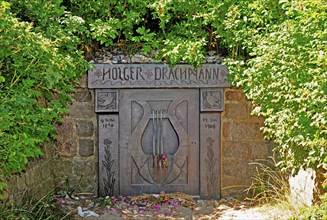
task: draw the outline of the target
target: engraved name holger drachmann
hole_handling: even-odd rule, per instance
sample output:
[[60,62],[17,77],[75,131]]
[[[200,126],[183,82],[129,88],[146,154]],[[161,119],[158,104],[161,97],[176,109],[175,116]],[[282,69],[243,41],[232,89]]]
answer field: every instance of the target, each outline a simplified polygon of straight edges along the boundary
[[195,87],[207,87],[214,86],[226,87],[230,86],[226,79],[228,71],[224,65],[216,64],[205,64],[197,69],[190,65],[181,64],[171,67],[165,64],[97,64],[94,69],[89,71],[89,88],[105,88],[109,86],[112,88],[119,88],[123,87],[127,88],[150,87]]

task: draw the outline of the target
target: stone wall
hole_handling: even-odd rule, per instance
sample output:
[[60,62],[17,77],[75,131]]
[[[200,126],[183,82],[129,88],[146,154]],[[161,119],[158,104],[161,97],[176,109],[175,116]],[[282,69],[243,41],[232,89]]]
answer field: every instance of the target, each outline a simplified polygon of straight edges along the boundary
[[92,91],[87,89],[87,78],[85,74],[79,83],[81,84],[75,86],[75,90],[73,103],[70,106],[70,113],[66,116],[61,125],[59,125],[57,129],[58,139],[56,143],[57,149],[57,153],[53,159],[54,179],[57,186],[65,190],[75,190],[79,192],[97,192],[98,184],[98,167],[97,160],[98,162],[97,143],[97,122],[96,115],[94,112],[94,101]]
[[15,202],[20,203],[23,198],[30,197],[35,198],[39,198],[45,195],[49,192],[53,190],[55,186],[55,184],[52,166],[53,146],[51,143],[47,143],[44,147],[43,152],[45,156],[44,158],[31,160],[28,164],[26,168],[26,172],[19,174],[12,175],[12,176],[8,183],[9,188],[5,193],[5,198],[11,197]]
[[[244,95],[240,89],[228,88],[225,91],[225,109],[221,117],[221,188],[223,197],[242,193],[245,188],[251,184],[251,178],[255,173],[255,167],[250,164],[251,162],[265,160],[271,155],[272,143],[265,141],[260,129],[263,125],[263,118],[250,115],[252,107],[251,102],[246,100]],[[59,137],[57,143],[58,153],[53,160],[55,183],[61,187],[65,187],[67,178],[71,186],[77,186],[77,190],[83,192],[90,192],[97,193],[98,185],[98,170],[97,133],[97,120],[94,111],[94,98],[92,90],[87,90],[86,79],[85,75],[80,85],[76,89],[74,96],[74,102],[70,108],[71,112],[65,119],[62,125],[58,127],[58,133]],[[78,184],[80,178],[80,184]]]
[[75,86],[75,91],[73,95],[73,103],[69,105],[70,112],[63,120],[61,124],[57,125],[57,140],[46,145],[45,149],[45,158],[29,162],[25,173],[13,175],[8,184],[10,187],[7,192],[15,199],[21,200],[24,197],[30,197],[39,198],[43,196],[48,192],[56,188],[64,191],[87,192],[96,193],[98,188],[98,162],[97,143],[97,135],[96,131],[97,121],[94,111],[94,101],[92,92],[87,87],[87,75],[85,74],[78,85]]
[[252,108],[251,102],[246,100],[244,95],[240,89],[232,88],[227,88],[225,91],[225,109],[222,114],[221,145],[221,192],[223,197],[229,195],[242,193],[245,188],[251,184],[251,178],[255,173],[255,167],[249,163],[251,162],[265,160],[271,155],[272,147],[272,143],[265,141],[260,129],[263,125],[263,118],[250,115]]
[[[43,194],[55,187],[65,190],[75,190],[75,192],[89,192],[97,194],[98,188],[98,151],[97,116],[94,110],[94,96],[93,91],[87,88],[87,75],[85,74],[76,88],[74,95],[74,100],[70,107],[70,113],[64,118],[63,123],[57,126],[58,140],[50,146],[55,149],[52,154],[29,169],[27,173],[22,175],[13,177],[15,183],[11,190],[20,193],[27,188],[27,192],[39,192],[39,194]],[[260,130],[263,125],[263,118],[250,116],[252,106],[250,102],[245,100],[244,96],[240,89],[228,88],[225,91],[225,109],[221,116],[221,194],[223,197],[235,194],[240,194],[251,182],[251,177],[255,173],[255,169],[249,163],[259,159],[268,159],[272,145],[264,140]],[[112,55],[111,60],[117,60]],[[152,62],[149,59],[145,62]]]

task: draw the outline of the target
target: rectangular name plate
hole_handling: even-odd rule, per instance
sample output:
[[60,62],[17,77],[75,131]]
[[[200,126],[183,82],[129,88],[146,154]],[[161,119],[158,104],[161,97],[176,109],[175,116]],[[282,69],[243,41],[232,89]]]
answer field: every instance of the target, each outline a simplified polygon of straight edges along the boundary
[[91,88],[196,88],[219,87],[228,87],[231,85],[226,81],[228,71],[226,66],[218,64],[204,64],[196,70],[192,65],[180,64],[170,68],[167,64],[95,64],[95,68],[88,71],[88,87]]

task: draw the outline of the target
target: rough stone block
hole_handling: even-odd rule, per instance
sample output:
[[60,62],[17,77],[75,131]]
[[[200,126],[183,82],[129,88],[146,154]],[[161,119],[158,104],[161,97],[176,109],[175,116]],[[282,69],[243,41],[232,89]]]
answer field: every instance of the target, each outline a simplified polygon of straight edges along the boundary
[[90,90],[86,89],[79,89],[81,90],[76,90],[74,94],[74,97],[75,101],[80,102],[91,102],[92,100],[92,96]]
[[246,158],[250,158],[252,149],[251,143],[245,142],[238,142],[226,141],[223,146],[222,149],[222,157],[228,157],[241,158],[245,159]]
[[58,183],[65,180],[68,177],[72,175],[73,171],[73,163],[71,159],[54,159],[53,162],[53,171],[55,179],[55,182]]
[[39,196],[38,193],[38,188],[33,185],[33,187],[28,187],[24,196],[27,196],[31,198],[37,198]]
[[225,106],[225,113],[224,117],[227,118],[233,119],[234,120],[243,119],[247,119],[249,116],[248,105],[245,103],[226,103]]
[[222,188],[221,193],[222,197],[238,196],[244,194],[244,189],[245,191],[246,187],[236,186],[231,186],[233,187]]
[[250,162],[249,163],[246,168],[247,170],[247,176],[250,178],[254,177],[257,174],[262,172],[261,166],[264,165],[268,165],[268,161],[266,159],[264,160],[254,160]]
[[222,160],[222,175],[225,176],[230,176],[243,179],[243,178],[247,178],[247,173],[246,168],[248,165],[248,161],[239,159],[240,158],[229,158],[223,157]]
[[[93,176],[89,176],[85,177],[83,175],[83,179],[82,177],[79,187],[79,190],[82,192],[91,192],[96,193],[98,185],[98,178]],[[95,174],[94,172],[93,174]]]
[[252,145],[252,159],[267,159],[269,155],[269,146],[268,142],[260,141],[256,142],[253,142]]
[[261,123],[241,122],[236,122],[232,124],[231,129],[231,136],[233,140],[241,140],[239,139],[246,140],[253,140],[251,141],[259,140],[263,140],[263,136],[261,131],[260,129],[262,125],[261,124]]
[[55,144],[53,142],[47,141],[49,142],[46,142],[43,148],[45,156],[44,159],[47,160],[51,160],[55,154],[56,148]]
[[74,140],[60,141],[59,139],[59,152],[58,152],[60,156],[65,157],[74,157],[76,155],[77,151],[77,142]]
[[27,184],[26,186],[26,176],[24,175],[17,175],[15,179],[15,182],[12,182],[13,185],[14,183],[19,190],[24,190],[22,189],[26,188]]
[[222,125],[222,134],[223,138],[227,139],[228,141],[230,138],[230,131],[231,123],[229,122],[223,122]]
[[83,74],[79,81],[76,85],[73,86],[76,88],[87,88],[87,74]]
[[245,180],[249,179],[249,181],[251,177],[240,177],[230,176],[224,175],[222,178],[221,193],[222,197],[224,197],[236,195],[238,196],[244,194],[244,190],[250,185],[246,183],[247,181]]
[[35,180],[34,171],[31,170],[25,174],[26,180],[26,184],[27,186],[31,186],[35,185],[36,180],[35,182]]
[[42,178],[42,174],[43,164],[45,163],[41,163],[37,165],[30,174],[31,175],[35,182],[35,184],[41,183],[45,180]]
[[[74,123],[73,119],[69,118],[65,117],[67,118],[64,118],[62,123],[61,124],[56,126],[56,130],[57,134],[59,140],[64,140],[70,139],[72,135],[74,132]],[[66,141],[62,141],[64,142]]]
[[[80,191],[85,192],[95,192],[96,187],[97,189],[98,182],[97,180],[98,178],[96,170],[96,164],[94,160],[75,160],[74,163],[74,174],[75,178],[71,180],[72,184],[78,184],[79,181],[78,190]],[[80,179],[80,183],[79,180],[79,178]]]
[[40,172],[42,173],[40,175],[43,180],[50,178],[51,178],[51,165],[49,161],[46,161],[42,164]]
[[92,176],[92,178],[95,174],[95,161],[93,160],[85,160],[75,159],[73,165],[74,174],[78,176],[82,175],[86,177],[88,176]]
[[237,101],[246,101],[244,93],[239,89],[235,90],[230,90],[226,91],[226,100]]
[[224,175],[222,179],[221,184],[222,190],[225,190],[234,188],[238,188],[243,187],[243,179],[242,177],[238,177],[226,175]]
[[83,103],[79,103],[75,102],[69,107],[70,111],[70,116],[74,118],[92,118],[94,113],[94,107],[93,103],[89,103],[87,102]]
[[84,157],[88,157],[93,155],[94,153],[94,141],[89,139],[80,139],[79,142],[79,152],[80,156]]
[[55,185],[53,179],[49,178],[50,179],[45,179],[41,182],[32,188],[35,188],[34,194],[37,198],[41,198],[46,195],[50,192],[55,188]]
[[77,121],[76,124],[76,131],[78,136],[83,137],[89,137],[93,136],[94,130],[94,126],[92,121],[82,120],[81,121]]
[[45,181],[43,182],[40,183],[42,184],[37,185],[36,190],[37,188],[37,194],[36,194],[38,198],[40,198],[46,195],[47,195],[47,193],[51,192],[52,189],[53,191],[53,184],[49,183],[51,182]]

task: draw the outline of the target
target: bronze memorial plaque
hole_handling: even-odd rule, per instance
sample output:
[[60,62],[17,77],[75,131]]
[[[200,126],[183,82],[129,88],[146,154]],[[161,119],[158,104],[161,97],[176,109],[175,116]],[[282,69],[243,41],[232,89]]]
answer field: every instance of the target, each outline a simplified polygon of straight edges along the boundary
[[95,111],[98,115],[99,153],[99,194],[103,196],[110,195],[138,195],[143,193],[178,192],[201,196],[203,198],[220,198],[220,115],[224,108],[224,87],[230,86],[226,80],[227,70],[225,66],[217,64],[205,64],[196,70],[190,65],[177,65],[172,68],[164,64],[97,64],[93,70],[89,71],[88,80],[88,87],[95,89]]

